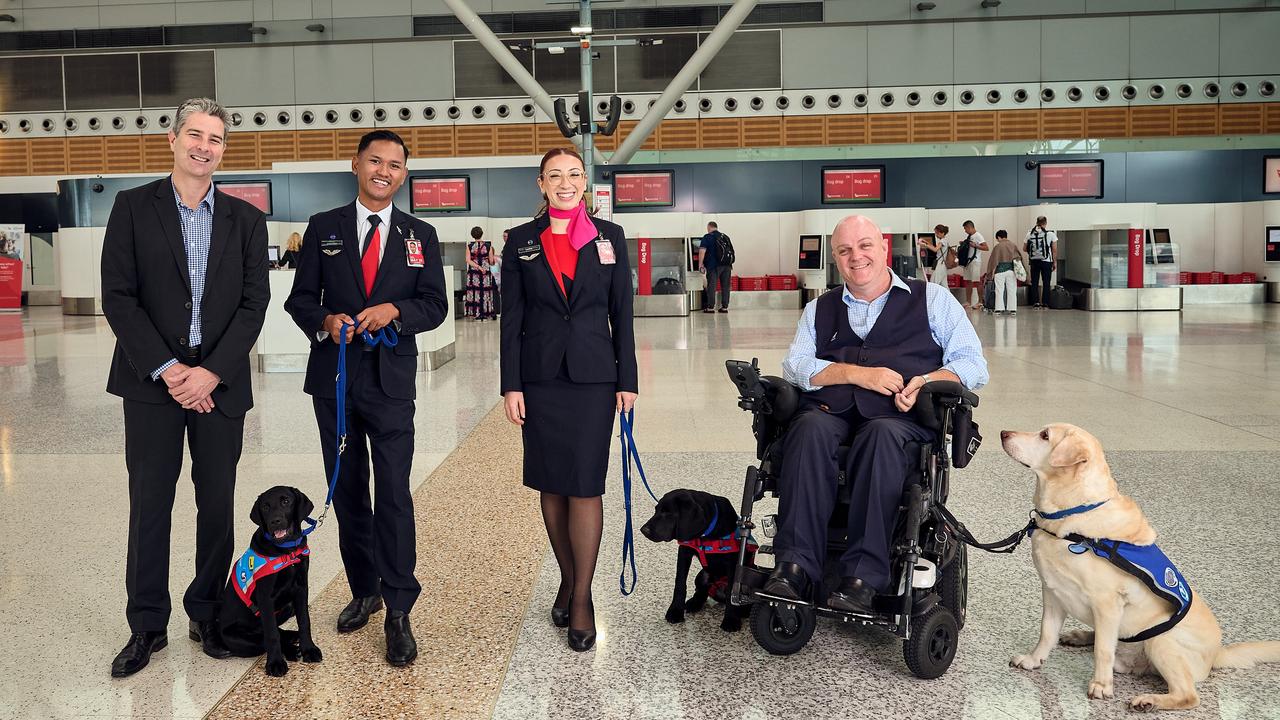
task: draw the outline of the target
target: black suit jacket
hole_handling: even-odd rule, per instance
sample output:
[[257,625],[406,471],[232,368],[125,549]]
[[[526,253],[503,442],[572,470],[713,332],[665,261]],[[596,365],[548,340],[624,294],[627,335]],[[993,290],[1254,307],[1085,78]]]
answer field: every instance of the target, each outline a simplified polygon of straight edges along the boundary
[[[449,306],[438,240],[434,227],[393,207],[383,257],[370,295],[366,296],[362,273],[355,201],[347,205],[311,216],[307,227],[291,292],[284,308],[312,342],[303,391],[316,397],[335,398],[334,381],[340,349],[329,337],[318,341],[316,337],[327,315],[345,313],[354,319],[366,307],[392,302],[399,310],[399,343],[388,351],[379,345],[378,350],[382,392],[395,399],[412,400],[416,395],[417,351],[415,335],[438,327],[447,315]],[[407,265],[406,241],[411,236],[422,244],[424,266],[420,268]],[[357,335],[347,353],[348,371],[358,358],[362,341]]]
[[[181,225],[171,179],[167,177],[117,194],[106,230],[101,262],[103,311],[117,339],[106,391],[131,400],[157,404],[173,402],[163,381],[150,379],[153,371],[185,350],[189,339],[193,298]],[[222,379],[212,396],[217,410],[229,417],[241,417],[253,406],[249,354],[262,328],[269,300],[266,220],[262,212],[246,202],[215,190],[210,250],[201,307],[202,365]]]
[[[586,383],[616,382],[617,391],[638,392],[638,377],[634,346],[632,282],[624,230],[618,225],[599,219],[592,220],[600,234],[597,242],[591,242],[580,249],[569,298],[562,293],[541,246],[541,235],[550,223],[546,214],[510,230],[502,253],[501,392],[523,391],[523,383],[553,379],[566,361],[571,381]],[[602,264],[598,248],[599,240],[613,245],[614,264]]]

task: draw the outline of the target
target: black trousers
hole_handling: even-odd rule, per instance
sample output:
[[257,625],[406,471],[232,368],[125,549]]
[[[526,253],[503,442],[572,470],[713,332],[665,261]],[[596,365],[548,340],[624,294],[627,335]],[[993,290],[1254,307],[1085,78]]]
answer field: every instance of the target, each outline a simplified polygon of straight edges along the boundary
[[723,265],[713,268],[709,268],[706,273],[706,286],[703,309],[715,309],[715,304],[717,281],[720,287],[720,307],[725,308],[729,306],[732,265]]
[[[346,406],[347,441],[334,496],[334,507],[339,523],[339,546],[353,598],[381,595],[388,608],[410,612],[422,588],[414,575],[416,563],[416,537],[413,504],[409,486],[414,444],[414,401],[394,399],[382,392],[377,361],[381,347],[362,352],[363,344],[358,341],[347,351],[361,354],[348,379]],[[337,445],[336,399],[312,397],[317,420],[328,479],[332,475]],[[370,459],[374,485],[374,498],[370,497]]]
[[797,562],[814,582],[821,582],[826,558],[827,530],[836,502],[839,446],[853,433],[846,470],[852,486],[848,518],[848,545],[839,562],[838,574],[842,577],[856,576],[881,592],[888,589],[891,576],[889,558],[897,509],[914,458],[904,448],[909,441],[928,441],[934,434],[905,417],[864,419],[855,412],[835,416],[816,408],[802,410],[791,423],[784,444],[778,533],[774,541],[778,561]]
[[[1051,287],[1050,283],[1054,262],[1041,260],[1030,260],[1030,285],[1028,295],[1028,305],[1041,304],[1048,307]],[[1038,293],[1038,287],[1041,283],[1043,288]]]
[[242,449],[244,417],[228,418],[217,409],[205,414],[185,410],[174,401],[159,405],[127,400],[123,401],[130,504],[126,573],[127,606],[126,615],[132,631],[164,631],[170,618],[169,569],[172,510],[183,459],[183,438],[185,433],[192,459],[192,475],[197,509],[195,575],[184,596],[183,605],[190,619],[204,622],[214,619],[220,606],[234,548],[233,528],[236,470]]

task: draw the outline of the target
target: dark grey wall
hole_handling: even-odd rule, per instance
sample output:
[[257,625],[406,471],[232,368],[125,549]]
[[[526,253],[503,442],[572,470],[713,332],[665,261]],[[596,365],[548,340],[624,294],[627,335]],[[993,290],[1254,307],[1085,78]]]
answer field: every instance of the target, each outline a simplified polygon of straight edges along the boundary
[[[821,207],[819,189],[822,166],[877,164],[885,166],[886,207],[1007,207],[1038,204],[1035,170],[1025,169],[1026,160],[1061,160],[1068,157],[1104,160],[1104,197],[1099,200],[1057,200],[1061,203],[1099,202],[1220,203],[1278,199],[1262,194],[1264,156],[1278,151],[1253,150],[1111,153],[1083,156],[1024,156],[905,158],[856,162],[840,161],[798,161],[678,164],[634,167],[651,170],[661,166],[674,171],[674,207],[642,212],[790,212]],[[357,189],[351,173],[277,175],[219,174],[218,179],[271,178],[276,221],[305,222],[311,214],[351,202]],[[540,199],[534,183],[535,171],[529,167],[461,171],[471,176],[471,210],[467,215],[516,218],[532,213]],[[116,192],[145,182],[136,178],[70,181],[60,182],[59,217],[63,226],[104,226]],[[401,209],[409,206],[408,182],[395,199]],[[93,193],[94,183],[103,185],[103,192]]]

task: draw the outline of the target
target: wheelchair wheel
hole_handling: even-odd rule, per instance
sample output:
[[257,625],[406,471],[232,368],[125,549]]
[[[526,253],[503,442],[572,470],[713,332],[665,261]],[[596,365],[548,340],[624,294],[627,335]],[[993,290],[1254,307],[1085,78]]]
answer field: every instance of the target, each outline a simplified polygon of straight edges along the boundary
[[941,604],[952,611],[958,627],[962,629],[965,624],[966,616],[968,584],[967,559],[967,546],[963,543],[959,543],[958,549],[951,561],[942,571],[939,587],[941,596]]
[[752,605],[750,616],[750,624],[753,636],[759,645],[772,655],[790,655],[802,649],[812,636],[816,627],[816,615],[811,608],[797,606],[789,608],[758,602]]
[[954,659],[958,643],[959,628],[955,618],[950,609],[942,605],[936,605],[924,614],[911,620],[911,637],[904,642],[903,650],[905,661],[913,674],[922,679],[936,679],[945,673]]

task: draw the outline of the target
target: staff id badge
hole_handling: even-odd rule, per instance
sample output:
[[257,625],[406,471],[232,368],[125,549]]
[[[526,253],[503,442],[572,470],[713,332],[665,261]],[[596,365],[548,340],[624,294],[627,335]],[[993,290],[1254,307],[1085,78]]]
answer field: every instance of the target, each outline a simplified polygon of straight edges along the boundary
[[611,265],[616,264],[616,258],[613,244],[602,237],[596,240],[597,252],[602,265]]
[[407,267],[421,268],[425,266],[424,258],[421,241],[415,240],[411,230],[409,235],[405,240]]

